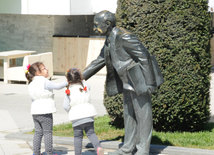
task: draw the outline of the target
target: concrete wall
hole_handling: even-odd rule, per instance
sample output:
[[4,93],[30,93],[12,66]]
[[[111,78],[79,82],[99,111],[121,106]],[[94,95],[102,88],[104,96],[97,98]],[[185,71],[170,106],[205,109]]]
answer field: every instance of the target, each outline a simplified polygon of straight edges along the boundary
[[[0,51],[19,50],[34,50],[38,53],[48,52],[49,51],[53,51],[53,35],[64,36],[91,36],[95,35],[93,31],[93,21],[94,15],[84,16],[76,16],[64,15],[60,16],[52,15],[51,16],[47,15],[22,15],[0,14]],[[22,58],[16,62],[20,63],[22,62]]]
[[17,50],[36,50],[37,52],[52,51],[52,36],[54,32],[54,18],[45,16],[33,15],[14,15],[0,14],[0,26],[1,24],[0,31],[0,51]]
[[74,15],[72,16],[53,16],[55,17],[54,26],[54,35],[72,36],[92,36],[96,35],[93,30],[93,23],[94,15]]

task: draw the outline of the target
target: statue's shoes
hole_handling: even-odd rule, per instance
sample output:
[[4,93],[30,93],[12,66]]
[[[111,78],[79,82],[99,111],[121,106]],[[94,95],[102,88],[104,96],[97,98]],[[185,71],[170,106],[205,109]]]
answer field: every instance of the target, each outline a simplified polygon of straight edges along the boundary
[[145,153],[145,151],[138,151],[134,154],[137,155],[149,155],[149,153]]
[[117,150],[113,152],[108,152],[108,155],[134,155],[132,153],[128,153],[123,151],[120,149]]

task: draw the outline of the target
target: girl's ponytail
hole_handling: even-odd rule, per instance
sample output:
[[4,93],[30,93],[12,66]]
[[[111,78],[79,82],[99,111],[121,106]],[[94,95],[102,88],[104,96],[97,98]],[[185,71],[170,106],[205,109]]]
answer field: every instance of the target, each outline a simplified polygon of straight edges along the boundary
[[41,72],[40,66],[45,64],[41,63],[43,62],[36,62],[31,65],[29,63],[26,67],[25,73],[25,77],[26,77],[29,83],[32,82],[32,81],[34,77],[35,75],[36,77],[36,72],[39,71]]
[[[81,73],[80,73],[79,69],[75,68],[72,68],[68,70],[65,74],[66,77],[69,84],[69,85],[72,84],[77,83],[81,84],[82,88],[78,89],[82,92],[84,90],[86,90],[86,88],[84,88],[84,86],[82,82],[83,78]],[[69,89],[65,90],[68,92]]]
[[31,81],[32,82],[34,76],[31,74],[29,73],[31,72],[27,72],[26,74],[25,72],[25,76],[30,84]]

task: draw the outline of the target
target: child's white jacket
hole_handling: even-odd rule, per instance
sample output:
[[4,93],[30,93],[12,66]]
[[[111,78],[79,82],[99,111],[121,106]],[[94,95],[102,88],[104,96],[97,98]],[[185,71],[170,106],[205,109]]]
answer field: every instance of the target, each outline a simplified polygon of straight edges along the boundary
[[28,88],[30,96],[33,101],[31,105],[31,114],[45,114],[54,113],[57,111],[54,99],[54,95],[52,91],[53,90],[49,90],[45,89],[45,82],[47,79],[43,76],[35,76],[32,82],[30,83]]
[[69,95],[70,101],[69,119],[71,121],[83,118],[96,116],[97,114],[97,113],[94,107],[90,102],[91,98],[89,90],[86,85],[87,90],[85,91],[83,90],[82,92],[78,89],[83,88],[80,84],[73,84],[69,86],[70,92],[70,97]]

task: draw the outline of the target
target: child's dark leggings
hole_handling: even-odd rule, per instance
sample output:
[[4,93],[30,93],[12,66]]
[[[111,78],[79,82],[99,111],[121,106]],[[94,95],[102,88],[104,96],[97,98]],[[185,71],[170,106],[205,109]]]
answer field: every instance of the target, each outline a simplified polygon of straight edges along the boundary
[[35,127],[35,132],[33,140],[33,151],[34,155],[40,155],[41,145],[41,143],[43,135],[44,135],[44,137],[45,151],[47,155],[53,155],[52,138],[53,120],[53,118],[52,114],[40,114],[38,115],[33,115],[33,119]]
[[74,143],[75,151],[75,155],[82,155],[82,144],[83,134],[83,130],[84,130],[87,136],[93,145],[96,152],[98,147],[102,147],[100,145],[100,143],[97,136],[94,131],[94,122],[90,122],[88,123],[82,124],[78,126],[74,127],[73,126],[74,132]]

